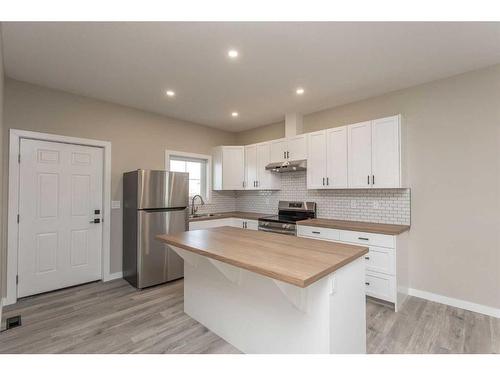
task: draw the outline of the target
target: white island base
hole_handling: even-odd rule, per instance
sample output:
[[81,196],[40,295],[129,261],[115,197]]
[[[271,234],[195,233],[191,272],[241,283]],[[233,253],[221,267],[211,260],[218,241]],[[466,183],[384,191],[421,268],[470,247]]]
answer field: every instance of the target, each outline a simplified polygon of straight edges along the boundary
[[357,259],[304,288],[280,281],[172,246],[175,251],[184,259],[184,312],[244,353],[366,353],[366,329],[364,280],[365,268],[362,257]]

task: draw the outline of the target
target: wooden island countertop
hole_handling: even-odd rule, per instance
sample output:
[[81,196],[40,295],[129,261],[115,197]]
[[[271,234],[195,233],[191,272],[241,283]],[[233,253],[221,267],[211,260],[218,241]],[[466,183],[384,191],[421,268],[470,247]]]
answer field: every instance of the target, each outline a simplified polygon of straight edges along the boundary
[[369,248],[362,246],[357,246],[264,232],[260,231],[254,231],[231,227],[218,227],[207,229],[189,231],[168,235],[158,235],[157,239],[170,245],[247,270],[281,281],[304,288],[367,253]]

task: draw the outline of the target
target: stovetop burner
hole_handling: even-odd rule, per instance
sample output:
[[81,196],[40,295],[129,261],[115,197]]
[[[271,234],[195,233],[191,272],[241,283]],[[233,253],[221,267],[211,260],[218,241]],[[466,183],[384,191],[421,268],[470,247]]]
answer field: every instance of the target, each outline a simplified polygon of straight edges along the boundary
[[278,215],[271,215],[259,219],[259,230],[277,233],[296,235],[296,222],[298,221],[316,217],[316,204],[313,202],[301,202],[279,201],[279,211]]

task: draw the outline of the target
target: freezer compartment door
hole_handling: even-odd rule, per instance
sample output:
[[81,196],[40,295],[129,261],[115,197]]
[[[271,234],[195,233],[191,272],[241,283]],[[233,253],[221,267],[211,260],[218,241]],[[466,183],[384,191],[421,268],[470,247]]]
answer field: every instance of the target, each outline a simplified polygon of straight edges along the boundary
[[138,209],[178,208],[183,208],[188,206],[189,192],[189,186],[188,173],[160,171],[156,170],[138,170],[138,187],[137,191],[138,205]]
[[166,244],[159,241],[155,238],[158,234],[169,234],[186,231],[188,228],[187,214],[188,215],[187,209],[180,210],[144,210],[138,211],[138,255],[138,288],[143,288],[183,277],[183,260]]

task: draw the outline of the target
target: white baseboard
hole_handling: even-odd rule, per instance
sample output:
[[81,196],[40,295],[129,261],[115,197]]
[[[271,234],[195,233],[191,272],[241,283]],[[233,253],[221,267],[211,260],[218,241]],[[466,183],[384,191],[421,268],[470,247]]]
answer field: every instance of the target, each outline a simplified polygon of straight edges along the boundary
[[119,271],[121,272],[116,272],[108,275],[102,280],[105,282],[117,279],[123,278],[123,272]]
[[463,300],[453,298],[424,291],[416,289],[410,288],[409,287],[408,292],[409,295],[425,299],[431,301],[444,304],[463,309],[491,316],[496,318],[500,318],[500,309]]
[[0,298],[0,324],[1,326],[2,318],[3,306],[7,305],[6,304],[6,298]]

